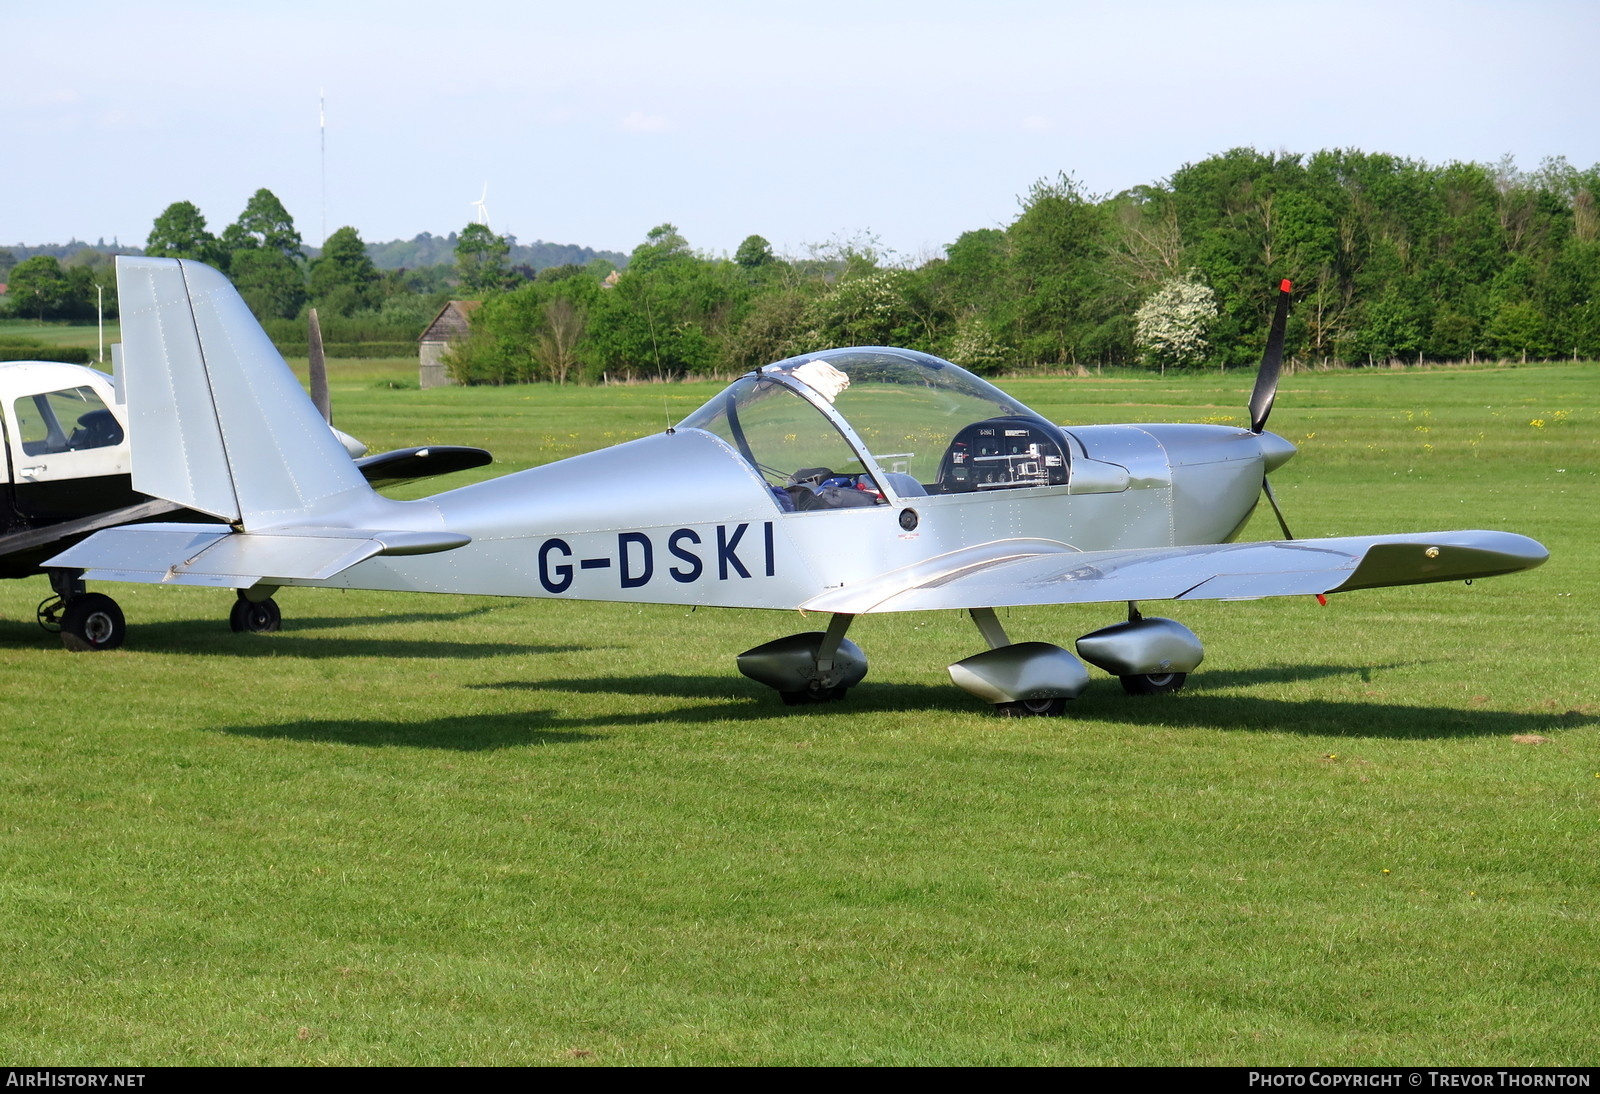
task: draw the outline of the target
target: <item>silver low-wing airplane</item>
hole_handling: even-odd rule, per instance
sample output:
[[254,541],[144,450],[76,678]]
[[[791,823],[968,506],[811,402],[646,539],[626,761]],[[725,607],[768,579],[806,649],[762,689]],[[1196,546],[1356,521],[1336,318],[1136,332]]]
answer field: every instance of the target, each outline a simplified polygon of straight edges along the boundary
[[[1483,577],[1535,567],[1548,556],[1538,542],[1509,532],[1477,531],[1234,542],[1266,486],[1265,476],[1296,451],[1264,428],[1276,385],[1289,287],[1284,283],[1268,353],[1251,400],[1251,429],[1189,424],[1059,427],[956,365],[919,352],[886,348],[839,349],[793,357],[742,376],[674,429],[413,502],[378,497],[343,453],[230,284],[213,269],[187,260],[117,259],[136,487],[229,525],[147,524],[104,530],[48,561],[102,579],[236,588],[262,602],[280,586],[303,585],[799,610],[828,613],[827,629],[783,637],[740,654],[737,667],[793,704],[837,699],[866,675],[867,657],[845,634],[860,613],[954,609],[967,610],[988,648],[949,667],[953,682],[1007,714],[1056,714],[1089,683],[1084,660],[1118,677],[1132,694],[1176,690],[1203,659],[1199,639],[1177,621],[1142,616],[1137,602],[1323,594],[1364,588]],[[1126,601],[1127,619],[1078,638],[1076,654],[1042,641],[1011,642],[994,610],[1003,606]]]

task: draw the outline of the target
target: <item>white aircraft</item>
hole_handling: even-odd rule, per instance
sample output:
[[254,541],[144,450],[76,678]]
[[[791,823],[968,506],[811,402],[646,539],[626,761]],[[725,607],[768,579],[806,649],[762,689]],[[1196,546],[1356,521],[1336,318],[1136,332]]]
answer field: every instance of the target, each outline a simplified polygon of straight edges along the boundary
[[[1142,616],[1137,603],[1149,600],[1245,599],[1483,577],[1536,567],[1548,554],[1535,540],[1502,531],[1455,532],[1232,543],[1266,487],[1265,475],[1295,453],[1292,444],[1263,430],[1275,390],[1288,295],[1286,283],[1251,406],[1251,429],[1199,424],[1058,427],[962,368],[922,353],[885,347],[831,350],[784,360],[741,377],[676,427],[638,440],[410,502],[378,497],[343,453],[232,287],[217,271],[187,260],[117,259],[136,488],[227,524],[142,524],[101,531],[47,562],[101,579],[238,588],[253,603],[297,585],[804,610],[830,614],[827,629],[783,637],[740,654],[737,667],[793,704],[837,699],[867,674],[866,656],[845,634],[855,615],[873,612],[966,609],[988,648],[949,667],[953,681],[1006,714],[1058,714],[1090,681],[1082,659],[1118,677],[1132,694],[1176,690],[1203,659],[1199,639],[1177,621]],[[1011,642],[994,610],[1002,606],[1126,601],[1127,619],[1078,638],[1074,654],[1049,642]]]

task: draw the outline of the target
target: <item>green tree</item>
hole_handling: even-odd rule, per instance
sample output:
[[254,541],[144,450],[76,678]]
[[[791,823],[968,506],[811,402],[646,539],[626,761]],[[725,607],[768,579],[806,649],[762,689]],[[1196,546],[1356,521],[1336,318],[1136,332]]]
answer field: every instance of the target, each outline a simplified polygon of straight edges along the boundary
[[292,218],[277,197],[269,190],[263,188],[256,191],[237,220],[223,231],[222,246],[231,255],[241,250],[258,248],[277,252],[292,262],[304,262],[303,242]]
[[750,298],[739,314],[735,324],[728,332],[724,362],[734,371],[746,371],[815,347],[804,342],[806,310],[811,297],[806,288],[798,285],[778,285],[769,287]]
[[1374,363],[1403,358],[1419,353],[1422,348],[1422,327],[1414,306],[1405,299],[1397,286],[1392,285],[1383,295],[1365,305],[1361,322],[1355,333],[1354,344],[1357,351],[1363,353]]
[[337,230],[328,237],[319,256],[310,265],[310,298],[318,307],[331,313],[347,316],[358,310],[365,310],[377,307],[380,301],[381,278],[355,228],[347,226]]
[[769,242],[761,236],[752,234],[742,241],[735,253],[734,261],[744,269],[755,270],[773,264],[776,260]]
[[664,223],[653,228],[647,233],[646,240],[634,249],[629,260],[628,269],[630,273],[645,274],[675,262],[695,261],[695,257],[686,240],[672,223]]
[[1545,317],[1535,305],[1527,301],[1513,302],[1508,301],[1500,305],[1490,320],[1484,332],[1485,343],[1490,352],[1506,357],[1536,358],[1548,355],[1552,349],[1547,338]]
[[600,293],[588,318],[588,337],[597,366],[612,374],[661,378],[718,374],[728,363],[740,311],[751,290],[743,271],[731,261],[698,258],[672,224],[655,227],[630,258],[628,268],[612,287]]
[[226,256],[226,268],[237,289],[258,319],[293,318],[306,301],[304,259],[301,238],[291,218],[275,195],[263,188],[254,193],[238,220],[224,230],[220,245]]
[[599,282],[590,276],[582,275],[554,280],[535,280],[489,298],[473,313],[471,337],[451,350],[448,362],[453,375],[459,382],[471,384],[504,384],[545,380],[560,383],[580,377],[594,355],[586,339],[589,317],[601,293]]
[[294,318],[306,301],[305,281],[301,268],[279,250],[260,247],[244,247],[232,253],[229,265],[230,276],[240,294],[257,318]]
[[59,318],[70,305],[70,284],[56,257],[45,255],[37,255],[18,264],[10,270],[7,295],[11,308],[18,314],[31,316],[36,319]]
[[145,246],[146,256],[194,259],[213,265],[224,266],[226,256],[218,239],[207,230],[205,219],[196,205],[186,200],[169,205],[155,220]]
[[1010,248],[1011,315],[1012,339],[1026,359],[1035,362],[1067,363],[1089,355],[1092,330],[1105,318],[1104,223],[1102,210],[1073,177],[1064,173],[1054,182],[1039,180],[1022,201],[1023,211],[1006,232]]
[[464,291],[481,294],[499,290],[505,286],[507,277],[506,260],[510,249],[506,239],[495,234],[486,224],[471,223],[462,231],[455,247],[457,273]]
[[815,298],[807,309],[804,325],[807,345],[796,350],[869,345],[903,345],[915,348],[927,348],[922,337],[924,331],[910,293],[913,278],[908,270],[882,269],[842,277],[825,293]]

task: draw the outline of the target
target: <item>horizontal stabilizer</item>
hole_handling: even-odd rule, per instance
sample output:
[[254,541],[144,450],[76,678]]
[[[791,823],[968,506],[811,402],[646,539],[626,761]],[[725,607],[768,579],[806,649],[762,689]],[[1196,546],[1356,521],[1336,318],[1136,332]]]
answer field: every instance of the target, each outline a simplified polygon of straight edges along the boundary
[[328,579],[373,556],[435,553],[467,545],[471,537],[449,532],[298,528],[282,533],[240,533],[205,524],[153,524],[107,529],[47,561],[46,566],[81,569],[91,578],[151,583],[243,588],[262,582]]
[[370,486],[377,489],[403,484],[450,473],[485,466],[493,462],[493,455],[485,449],[463,446],[434,445],[395,450],[357,459],[355,464]]
[[1406,535],[1368,536],[1084,552],[1031,549],[1003,541],[954,555],[940,573],[932,562],[822,594],[803,605],[804,609],[851,613],[1174,599],[1244,599],[1325,593],[1493,576],[1536,567],[1549,556],[1540,543],[1523,536],[1499,531],[1462,531]]

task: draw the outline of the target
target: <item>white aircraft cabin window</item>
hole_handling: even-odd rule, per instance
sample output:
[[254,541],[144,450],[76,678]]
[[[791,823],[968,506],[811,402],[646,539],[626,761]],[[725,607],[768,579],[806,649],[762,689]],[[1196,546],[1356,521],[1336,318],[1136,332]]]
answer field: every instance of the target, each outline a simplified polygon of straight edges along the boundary
[[22,450],[27,456],[114,446],[122,442],[122,427],[91,387],[79,387],[21,397],[14,402],[14,411]]

